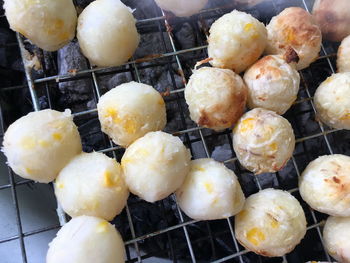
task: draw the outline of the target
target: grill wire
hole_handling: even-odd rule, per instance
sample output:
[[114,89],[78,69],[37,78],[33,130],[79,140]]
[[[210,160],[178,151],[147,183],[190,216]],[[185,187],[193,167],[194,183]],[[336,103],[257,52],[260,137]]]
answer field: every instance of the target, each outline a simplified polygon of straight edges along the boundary
[[[295,196],[302,204],[308,221],[307,233],[305,238],[295,250],[283,258],[264,258],[247,251],[235,240],[233,218],[210,222],[191,220],[182,213],[178,206],[174,195],[153,204],[147,204],[135,197],[130,198],[124,212],[113,222],[122,234],[127,252],[127,262],[158,262],[155,258],[166,258],[174,262],[303,262],[310,260],[332,261],[323,246],[322,229],[326,216],[311,209],[302,201],[298,192],[298,177],[307,164],[319,155],[338,153],[349,154],[350,132],[327,128],[315,120],[315,109],[312,101],[312,97],[319,83],[334,72],[335,53],[338,47],[334,44],[325,42],[319,59],[308,68],[300,72],[301,76],[301,86],[297,101],[285,115],[292,125],[296,136],[296,148],[292,158],[284,169],[277,173],[254,176],[239,165],[232,148],[231,130],[216,132],[187,123],[188,113],[183,94],[184,88],[175,81],[180,76],[184,86],[191,73],[191,69],[196,62],[207,57],[206,42],[209,26],[217,18],[233,9],[234,5],[222,5],[225,1],[211,0],[213,8],[206,9],[191,18],[181,19],[170,17],[153,4],[157,16],[136,21],[141,35],[150,31],[159,32],[160,44],[163,53],[146,59],[133,59],[124,65],[117,68],[99,69],[95,68],[81,69],[73,73],[58,75],[44,70],[44,76],[36,77],[28,67],[24,67],[26,80],[26,84],[1,88],[1,93],[8,93],[28,88],[33,111],[42,109],[38,98],[40,94],[47,97],[49,107],[56,108],[51,98],[59,83],[81,79],[90,79],[93,84],[92,93],[96,103],[103,92],[100,82],[101,77],[129,72],[135,81],[143,82],[141,71],[154,67],[159,67],[170,73],[171,84],[169,90],[164,88],[163,93],[168,109],[170,104],[177,108],[176,115],[178,129],[168,131],[180,137],[195,157],[212,157],[215,142],[225,140],[229,146],[230,157],[222,161],[237,174],[246,196],[265,188],[272,187],[287,190]],[[18,239],[23,262],[29,262],[25,242],[25,238],[49,231],[56,230],[68,220],[59,205],[56,212],[60,223],[26,232],[23,231],[17,188],[21,185],[32,185],[32,180],[16,180],[13,172],[8,168],[9,184],[0,185],[0,192],[8,188],[11,192],[18,234],[1,240],[0,244]],[[185,21],[193,27],[201,45],[184,49],[177,50],[177,40],[172,31],[177,26],[181,26]],[[97,123],[96,109],[87,109],[73,114],[79,129],[87,123]],[[269,2],[275,15],[283,10],[275,2],[285,2],[285,6],[300,6],[309,11],[313,4],[312,0],[281,0]],[[104,143],[99,149],[95,149],[119,160],[123,153],[123,149],[104,136]],[[26,63],[26,40],[17,33],[17,42],[24,66]],[[160,219],[156,226],[147,225],[146,232],[140,225],[153,221],[148,218],[155,210]],[[0,112],[2,138],[5,128],[9,125],[2,108]],[[253,14],[258,13],[254,8],[242,9]],[[54,60],[54,55],[44,52],[46,56]],[[152,209],[150,213],[144,212],[148,208]],[[1,21],[7,19],[1,14]]]

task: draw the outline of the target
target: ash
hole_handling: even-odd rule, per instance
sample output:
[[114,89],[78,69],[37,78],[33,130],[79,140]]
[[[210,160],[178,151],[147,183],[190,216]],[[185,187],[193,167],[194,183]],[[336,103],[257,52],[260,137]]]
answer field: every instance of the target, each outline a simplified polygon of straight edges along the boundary
[[[5,18],[0,18],[0,66],[1,106],[4,113],[5,123],[8,125],[21,116],[32,110],[32,106],[25,79],[24,72],[14,33],[9,29]],[[286,0],[267,1],[254,8],[236,5],[233,0],[223,0],[219,2],[223,8],[204,15],[190,18],[176,18],[170,15],[169,20],[172,30],[175,48],[181,50],[206,45],[206,37],[209,27],[217,18],[235,8],[248,12],[260,20],[266,23],[277,13],[289,6],[302,6],[302,1]],[[99,90],[102,94],[120,84],[134,80],[149,84],[161,92],[171,90],[182,89],[185,85],[174,56],[167,57],[137,64],[137,69],[132,65],[101,71],[96,74]],[[60,110],[70,107],[74,113],[96,108],[97,96],[91,74],[87,74],[69,81],[62,81],[36,85],[39,96],[40,105],[42,109],[49,107]],[[194,253],[198,262],[207,262],[237,253],[226,219],[208,222],[198,222],[186,226]],[[178,225],[181,221],[173,196],[153,204],[145,202],[134,196],[130,196],[129,203],[131,216],[137,237]],[[90,68],[90,64],[80,52],[78,42],[75,40],[55,53],[42,52],[27,42],[26,47],[30,53],[39,57],[44,69],[32,72],[34,79],[49,76],[69,74]],[[176,262],[189,262],[191,258],[182,227],[138,242],[142,256],[157,258],[169,258]],[[256,177],[241,167],[237,161],[226,163],[237,175],[244,191],[247,196],[258,191],[257,179],[262,188],[270,187],[291,190],[298,186],[297,172],[290,160],[283,170],[275,174],[263,174]],[[135,54],[133,59],[143,58],[147,56],[168,53],[173,51],[163,20],[138,24],[138,29],[141,35],[141,43]],[[320,132],[310,101],[306,101],[293,106],[285,115],[292,124],[297,139]],[[82,138],[85,151],[101,150],[110,146],[108,138],[101,132],[96,112],[76,119]],[[196,127],[189,117],[187,106],[182,92],[166,96],[168,123],[165,131],[172,132]],[[232,148],[231,131],[218,132],[202,129],[209,155],[219,161],[224,161],[235,157]],[[288,262],[304,262],[315,259],[326,260],[316,229],[309,231],[300,245],[287,256]],[[300,173],[309,162],[320,155],[329,154],[324,138],[320,136],[297,144],[294,156]],[[307,98],[306,87],[313,94],[319,83],[331,74],[327,61],[321,60],[302,72],[305,79],[301,86],[298,100]],[[126,4],[135,10],[134,15],[138,20],[161,16],[160,10],[155,7],[153,0],[124,0]],[[334,152],[350,155],[350,132],[338,131],[327,136]],[[199,132],[195,131],[180,136],[195,158],[206,158],[206,153]],[[180,54],[179,59],[183,68],[184,77],[188,79],[196,62],[207,57],[206,49]],[[125,240],[133,239],[125,211],[113,221]],[[242,256],[243,262],[282,262],[281,258],[264,258],[251,253]],[[309,225],[315,224],[307,207],[297,192],[292,192],[303,204]],[[137,262],[133,244],[127,246],[130,262]],[[326,43],[327,53],[335,53],[338,45]],[[81,11],[91,0],[75,0]],[[217,7],[219,1],[211,0],[208,7]],[[116,150],[117,158],[119,161],[124,150]],[[318,221],[325,219],[324,215],[316,213]],[[24,88],[6,89],[14,86],[24,86]],[[231,262],[240,262],[237,257]],[[185,221],[192,220],[184,216]]]

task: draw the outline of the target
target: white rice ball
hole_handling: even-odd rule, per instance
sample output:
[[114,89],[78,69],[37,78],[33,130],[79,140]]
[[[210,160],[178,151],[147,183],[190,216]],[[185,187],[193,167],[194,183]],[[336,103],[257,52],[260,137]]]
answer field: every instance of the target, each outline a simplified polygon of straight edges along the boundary
[[64,211],[72,217],[86,215],[99,217],[107,220],[111,220],[122,211],[126,204],[129,193],[128,189],[124,181],[121,168],[117,161],[101,153],[94,152],[92,153],[82,153],[70,161],[62,170],[56,179],[55,186],[55,194]]
[[92,2],[83,10],[78,19],[77,37],[79,42],[80,47],[84,55],[89,59],[92,64],[102,67],[118,66],[123,64],[132,56],[139,44],[140,38],[135,25],[135,20],[132,13],[132,10],[126,6],[119,0],[97,0]]
[[350,23],[349,0],[315,0],[313,8],[312,13],[322,32],[323,37],[328,40],[341,42],[343,38],[350,34],[350,29],[349,25]]
[[339,47],[337,54],[337,66],[338,72],[350,72],[350,35],[345,38],[344,38]]
[[77,21],[77,14],[74,6],[72,0],[57,0],[53,1],[45,0],[4,0],[4,7],[7,19],[10,25],[11,29],[20,33],[29,39],[32,43],[45,50],[50,51],[56,51],[68,43],[74,38]]
[[75,263],[80,262],[89,263],[93,263],[97,262],[102,263],[124,263],[126,254],[122,238],[113,225],[100,218],[89,216],[81,216],[72,219],[59,230],[56,236],[49,245],[49,249],[46,258],[46,263]]
[[334,128],[343,129],[350,129],[350,71],[345,73],[338,73],[334,74],[326,79],[317,89],[314,96],[314,101],[317,112],[317,117],[323,122],[329,126]]
[[185,89],[185,98],[189,108],[191,119],[201,126],[207,127],[216,130],[220,130],[231,127],[240,118],[244,111],[247,97],[247,89],[241,77],[230,70],[207,67],[202,67],[201,69],[195,70],[188,83]]
[[284,118],[271,111],[259,108],[257,108],[248,112],[241,117],[234,129],[233,134],[233,146],[237,157],[240,163],[248,170],[256,174],[280,171],[291,157],[295,146],[295,139],[293,130],[289,122]]
[[321,47],[322,37],[321,32],[312,15],[303,9],[298,7],[290,7],[285,9],[279,14],[271,19],[270,23],[266,26],[268,33],[268,39],[265,54],[277,54],[284,55],[292,47],[298,55],[300,60],[297,64],[297,69],[300,70],[306,68],[314,61],[318,58]]
[[70,111],[60,112],[48,109],[36,112],[32,112],[27,115],[22,117],[9,126],[4,136],[3,147],[3,151],[7,158],[9,165],[15,173],[22,177],[43,183],[48,183],[54,180],[63,167],[75,156],[82,151],[82,147],[79,132],[72,119]]
[[266,189],[248,197],[242,210],[235,218],[235,232],[237,240],[247,249],[261,255],[271,257],[279,257],[291,252],[306,234],[306,228],[307,224],[304,212],[297,199],[286,191],[271,189]]
[[117,144],[125,147],[129,145],[137,139],[152,131],[162,130],[166,124],[166,109],[164,101],[160,93],[150,86],[145,84],[134,82],[128,82],[120,85],[104,94],[100,99],[97,105],[98,113],[102,131],[111,137],[113,141]]
[[300,193],[303,199],[315,210],[334,216],[350,216],[350,173],[349,175],[350,167],[350,157],[339,154],[332,155],[328,155],[319,157],[308,164],[301,177],[299,183]]
[[187,17],[197,13],[203,8],[204,8],[208,1],[209,0],[190,0],[192,1],[184,0],[155,0],[155,1],[160,8],[164,10],[172,12],[174,14],[179,17]]
[[210,35],[208,39],[208,56],[213,59],[209,62],[215,67],[231,69],[237,73],[239,73],[243,71],[255,62],[261,55],[265,48],[267,40],[267,32],[265,26],[251,15],[246,13],[234,10],[232,12],[224,15],[212,24],[210,31]]
[[188,149],[183,144],[179,138],[163,132],[150,132],[143,137],[137,140],[127,148],[121,162],[124,178],[129,188],[132,193],[149,202],[154,202],[165,198],[178,189],[182,184],[190,169],[190,163],[191,155]]
[[176,191],[176,197],[180,207],[185,213],[188,216],[197,220],[211,220],[227,218],[236,214],[242,209],[245,199],[243,192],[235,174],[223,164],[211,159],[198,159],[191,162],[191,169],[184,182],[180,188]]
[[350,263],[350,217],[346,217],[344,218],[340,217],[336,217],[330,216],[327,220],[323,232],[324,243],[328,252],[332,257],[340,262],[345,263]]
[[258,107],[274,111],[281,115],[289,109],[296,99],[299,89],[300,77],[298,72],[293,65],[288,64],[281,56],[270,55],[261,59],[247,70],[244,75],[244,80],[248,89],[248,108],[256,108]]

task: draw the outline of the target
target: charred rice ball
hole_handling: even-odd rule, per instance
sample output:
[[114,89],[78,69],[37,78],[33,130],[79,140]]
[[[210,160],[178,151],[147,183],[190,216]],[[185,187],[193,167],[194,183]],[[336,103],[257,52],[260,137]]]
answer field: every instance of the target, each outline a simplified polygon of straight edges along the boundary
[[125,250],[122,238],[113,225],[100,218],[89,216],[81,216],[72,219],[59,230],[56,236],[49,245],[49,249],[47,253],[46,260],[47,263],[75,263],[80,262],[89,263],[93,263],[97,262],[102,263],[125,263]]
[[281,115],[289,109],[296,99],[299,90],[300,78],[298,71],[295,68],[293,64],[291,65],[280,56],[274,55],[270,55],[261,59],[247,70],[244,75],[244,80],[248,89],[248,108],[256,108],[258,107],[274,111]]
[[54,180],[63,167],[75,156],[82,151],[82,146],[78,130],[73,121],[70,111],[60,112],[48,109],[36,112],[32,112],[27,115],[22,117],[9,126],[4,136],[3,147],[3,151],[7,158],[8,163],[15,173],[22,177],[43,183],[48,183]]
[[303,172],[299,182],[300,192],[303,199],[315,210],[334,216],[350,216],[350,195],[349,191],[350,187],[350,157],[339,154],[335,154],[333,155],[321,156],[310,163]]
[[149,132],[152,131],[162,130],[166,124],[166,110],[164,101],[160,93],[150,86],[145,84],[134,82],[127,83],[124,83],[109,91],[101,97],[97,106],[100,123],[103,132],[110,136],[115,143],[124,147],[128,146],[137,139]]
[[344,38],[339,47],[337,55],[337,66],[338,72],[350,72],[350,34],[348,37]]
[[259,108],[257,108],[248,112],[241,117],[234,129],[233,134],[233,146],[237,157],[240,163],[247,169],[256,174],[280,171],[284,166],[291,157],[295,146],[295,139],[293,130],[289,122],[284,118],[271,111]]
[[190,0],[192,1],[184,0],[155,0],[155,1],[160,8],[167,11],[171,11],[174,14],[179,17],[187,17],[197,13],[203,8],[204,8],[208,1],[209,0]]
[[312,62],[316,60],[320,53],[322,38],[321,31],[311,15],[303,9],[298,7],[290,7],[285,9],[279,14],[271,19],[270,23],[266,26],[268,33],[268,39],[265,54],[278,54],[283,55],[291,48],[293,48],[297,54],[300,60],[297,64],[297,69],[300,70],[308,67]]
[[316,0],[314,4],[312,13],[322,32],[323,37],[328,40],[340,42],[345,37],[350,34],[350,29],[349,25],[350,23],[349,0]]
[[328,252],[332,257],[340,262],[345,263],[350,263],[350,217],[336,217],[330,216],[327,220],[323,231],[323,235],[325,246]]
[[177,190],[176,195],[180,208],[184,211],[187,216],[197,220],[211,220],[227,218],[236,214],[242,209],[245,199],[243,192],[235,174],[223,164],[211,159],[198,159],[191,162],[191,169],[184,182],[181,187]]
[[237,73],[239,73],[243,71],[255,62],[261,55],[265,48],[267,40],[267,32],[265,26],[251,15],[246,13],[234,10],[230,13],[226,14],[213,23],[210,29],[210,35],[208,39],[208,53],[210,58],[213,58],[210,62],[214,67],[231,69]]
[[64,167],[56,179],[55,186],[55,194],[64,211],[72,217],[76,217],[82,215],[87,215],[99,217],[108,220],[112,220],[116,215],[120,213],[125,206],[129,193],[128,189],[124,181],[120,165],[116,160],[112,159],[101,153],[94,152],[92,153],[82,153],[70,161],[66,167]]
[[75,35],[77,20],[77,14],[74,6],[72,0],[57,0],[53,1],[45,0],[4,0],[4,7],[6,16],[12,30],[17,31],[29,39],[32,43],[45,50],[50,51],[56,51],[65,45],[73,39]]
[[191,119],[201,126],[207,127],[216,130],[220,130],[231,127],[239,118],[243,114],[245,107],[247,95],[247,89],[241,77],[232,71],[227,69],[221,69],[208,67],[205,67],[195,70],[188,83],[185,90],[185,98],[189,108]]
[[90,3],[79,16],[78,21],[77,36],[81,50],[85,56],[89,59],[92,64],[102,67],[118,66],[123,64],[132,56],[139,44],[140,38],[135,25],[135,18],[133,17],[132,10],[126,6],[119,0],[97,0]]
[[306,233],[306,226],[307,224],[304,212],[297,199],[286,191],[271,189],[266,189],[248,197],[242,210],[235,218],[235,232],[237,240],[247,249],[261,255],[271,257],[280,257],[292,251],[300,242]]
[[314,96],[314,101],[317,112],[317,115],[320,120],[329,126],[334,128],[345,129],[350,129],[350,71],[345,73],[338,73],[334,74],[326,79],[317,89]]
[[150,132],[143,137],[137,140],[127,148],[121,162],[124,178],[129,188],[132,193],[149,202],[154,202],[165,198],[178,189],[182,184],[190,169],[190,164],[191,154],[179,138],[163,132]]

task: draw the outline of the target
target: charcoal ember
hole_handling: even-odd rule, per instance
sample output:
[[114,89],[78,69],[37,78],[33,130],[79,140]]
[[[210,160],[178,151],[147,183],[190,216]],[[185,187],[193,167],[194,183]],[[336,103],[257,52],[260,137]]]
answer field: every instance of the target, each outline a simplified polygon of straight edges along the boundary
[[[60,107],[66,107],[71,108],[73,112],[78,112],[87,109],[87,102],[91,100],[93,96],[93,86],[91,80],[83,78],[84,79],[80,79],[64,82],[59,82],[59,89],[62,95],[59,101]],[[70,74],[75,71],[80,71],[88,68],[87,62],[85,58],[81,53],[79,47],[78,42],[74,41],[68,44],[64,47],[58,51],[57,55],[58,67],[58,71],[59,75],[63,75]]]

